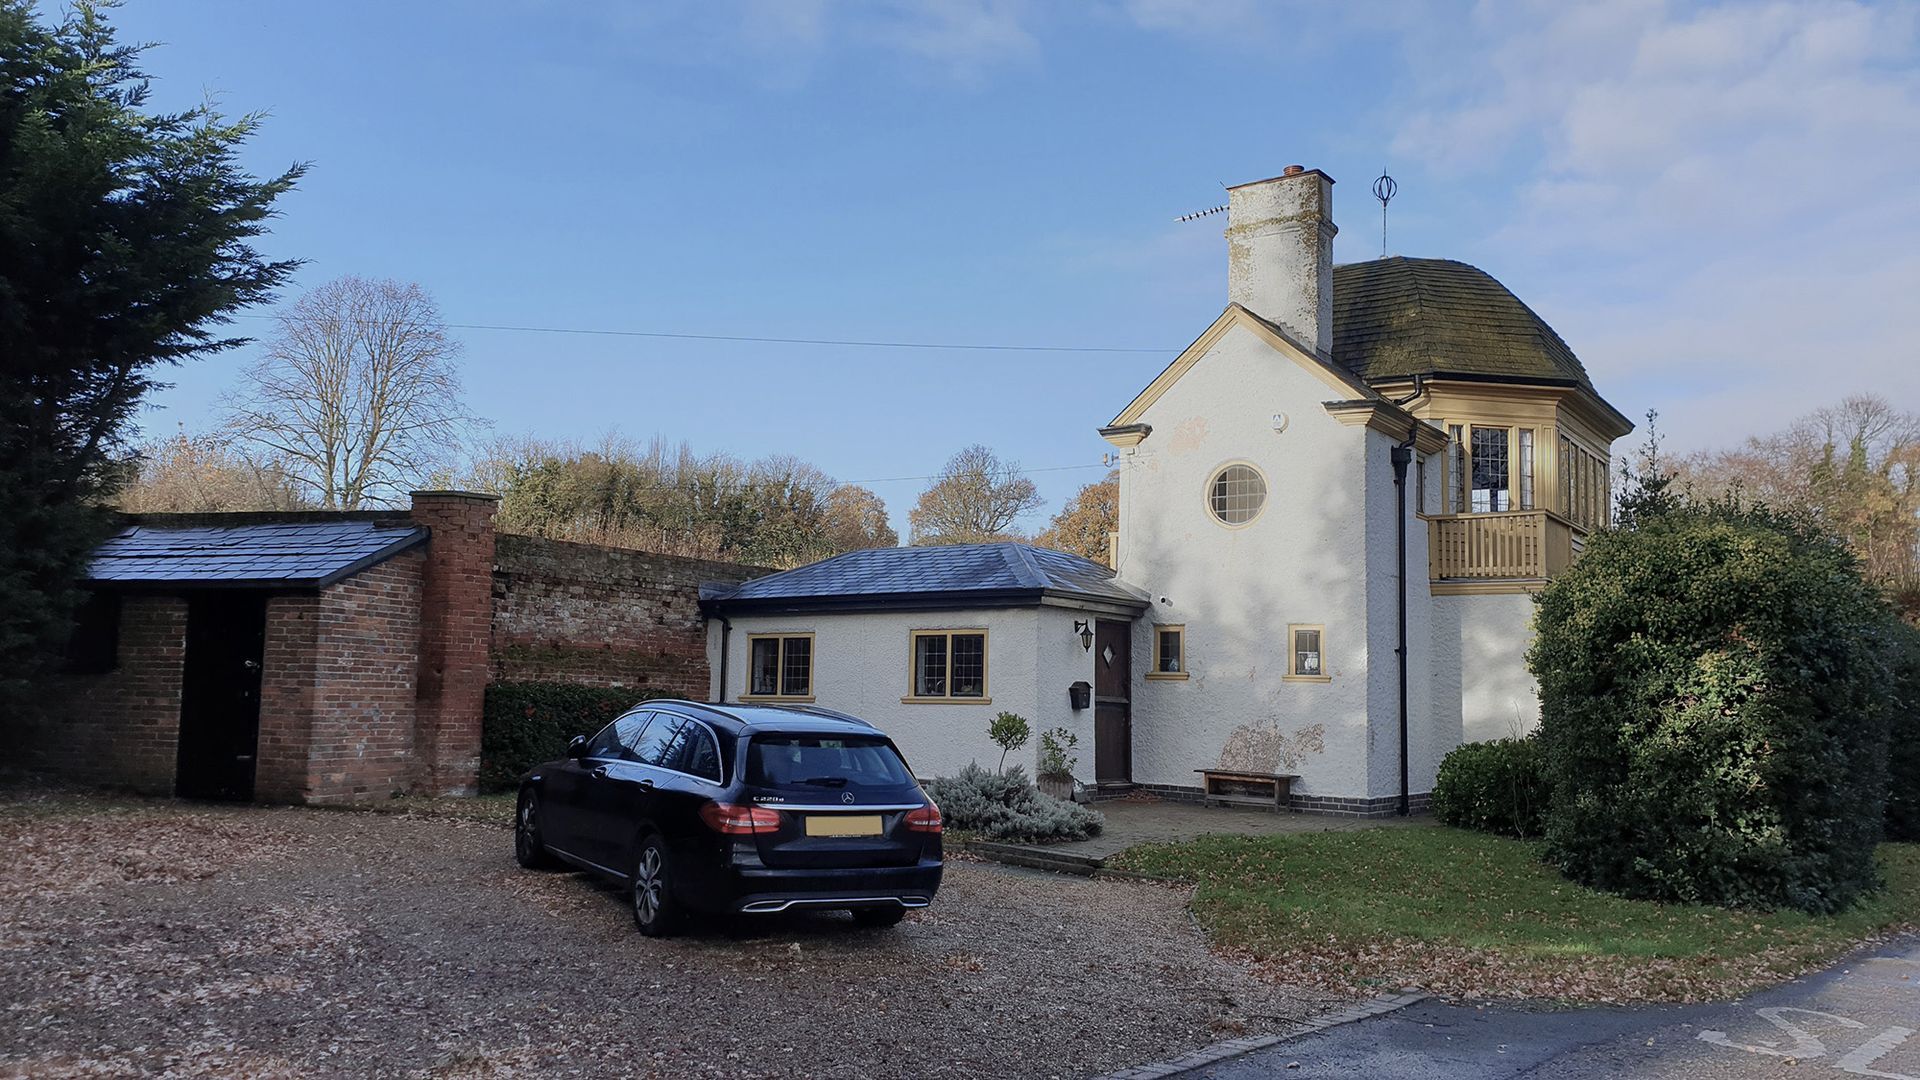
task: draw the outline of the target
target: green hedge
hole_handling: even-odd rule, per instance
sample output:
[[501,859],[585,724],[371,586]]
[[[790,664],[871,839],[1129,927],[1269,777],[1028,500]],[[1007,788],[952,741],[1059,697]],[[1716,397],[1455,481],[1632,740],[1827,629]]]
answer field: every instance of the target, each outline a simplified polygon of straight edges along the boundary
[[1889,785],[1886,812],[1886,839],[1920,843],[1920,629],[1901,624],[1895,632],[1892,687],[1894,702],[1888,757]]
[[593,734],[638,702],[672,695],[647,689],[590,687],[564,683],[529,681],[494,682],[486,689],[479,782],[483,791],[511,790],[523,772],[534,765],[563,755],[572,736]]
[[1575,881],[1641,899],[1828,912],[1845,908],[1878,882],[1873,855],[1884,821],[1889,714],[1889,608],[1842,545],[1808,525],[1760,509],[1689,504],[1589,538],[1583,557],[1541,592],[1528,664],[1540,683],[1541,739],[1551,791],[1546,855]]
[[1430,805],[1436,819],[1448,825],[1522,838],[1538,837],[1543,834],[1548,792],[1539,740],[1531,736],[1460,745],[1447,754],[1440,765]]

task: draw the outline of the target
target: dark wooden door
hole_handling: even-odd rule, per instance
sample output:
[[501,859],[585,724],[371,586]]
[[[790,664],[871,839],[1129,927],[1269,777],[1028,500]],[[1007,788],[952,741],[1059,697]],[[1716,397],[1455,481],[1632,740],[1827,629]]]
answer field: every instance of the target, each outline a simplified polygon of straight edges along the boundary
[[199,594],[189,599],[175,791],[182,797],[247,801],[253,797],[260,711],[260,694],[265,628],[265,594],[238,591]]
[[1128,622],[1101,620],[1096,623],[1094,704],[1095,708],[1095,775],[1097,783],[1129,782],[1131,778],[1131,729],[1130,706],[1131,676],[1131,626]]

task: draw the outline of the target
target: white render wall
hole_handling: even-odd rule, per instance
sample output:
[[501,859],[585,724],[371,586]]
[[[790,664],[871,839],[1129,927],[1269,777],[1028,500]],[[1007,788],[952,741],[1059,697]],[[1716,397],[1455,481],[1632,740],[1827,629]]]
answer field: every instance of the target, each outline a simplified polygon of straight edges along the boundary
[[[1077,777],[1090,784],[1093,778],[1093,710],[1072,711],[1067,688],[1073,681],[1093,679],[1093,659],[1071,630],[1075,619],[1095,616],[1065,608],[1044,606],[1029,608],[910,612],[864,612],[733,616],[725,700],[738,703],[747,689],[750,633],[812,633],[814,637],[814,703],[866,719],[895,739],[917,777],[949,776],[972,761],[992,768],[1001,754],[987,736],[988,723],[1001,711],[1013,711],[1029,720],[1035,736],[1028,746],[1008,757],[1033,773],[1040,731],[1062,726],[1079,736]],[[910,703],[910,632],[916,630],[987,629],[987,700],[962,703]],[[718,688],[720,620],[709,620],[709,661]]]
[[1481,741],[1527,734],[1539,724],[1538,686],[1525,664],[1525,654],[1532,641],[1533,598],[1527,594],[1433,596],[1433,651],[1437,665],[1434,679],[1435,699],[1457,702],[1458,712],[1451,716],[1450,723],[1457,726],[1457,741]]
[[[1391,506],[1369,513],[1365,503],[1381,496],[1368,473],[1380,470],[1392,497],[1383,436],[1334,420],[1320,405],[1340,393],[1243,327],[1234,327],[1144,412],[1152,434],[1121,457],[1120,578],[1151,593],[1154,603],[1134,627],[1133,780],[1142,783],[1194,787],[1197,769],[1222,764],[1222,755],[1279,742],[1299,758],[1281,771],[1298,773],[1300,794],[1359,798],[1386,793],[1371,790],[1368,713],[1379,687],[1369,674],[1373,655],[1391,672],[1391,643],[1369,642],[1369,546],[1393,545]],[[1225,528],[1207,509],[1208,483],[1221,467],[1236,460],[1253,464],[1267,478],[1267,503],[1259,516],[1241,528]],[[1288,624],[1323,624],[1327,683],[1286,680]],[[1148,680],[1155,624],[1185,624],[1189,680]],[[1286,413],[1285,431],[1275,432],[1275,413]]]

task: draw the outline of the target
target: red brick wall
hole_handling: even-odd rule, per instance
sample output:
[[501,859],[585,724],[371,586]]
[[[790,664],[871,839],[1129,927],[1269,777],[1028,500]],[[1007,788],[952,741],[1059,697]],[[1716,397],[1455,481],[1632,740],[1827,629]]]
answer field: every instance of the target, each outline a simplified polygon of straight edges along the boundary
[[48,686],[50,719],[20,733],[28,761],[87,782],[129,787],[148,793],[172,795],[176,768],[181,682],[188,606],[183,598],[134,594],[124,597],[120,618],[116,670],[101,675],[61,677]]
[[772,572],[768,569],[507,534],[497,537],[493,578],[492,677],[497,680],[552,680],[602,686],[642,686],[704,701],[710,691],[704,623],[698,608],[698,585],[710,581],[740,582]]
[[255,791],[257,800],[273,802],[301,802],[309,791],[309,736],[313,723],[321,597],[314,593],[275,595],[267,600],[265,637],[262,661],[261,708],[256,766]]
[[324,803],[386,797],[410,790],[415,779],[415,751],[422,616],[421,595],[427,556],[416,548],[324,590],[318,598],[320,616],[306,801]]
[[489,668],[488,655],[492,609],[492,570],[495,552],[493,520],[497,497],[455,492],[414,492],[412,504],[413,521],[431,530],[423,579],[417,709],[418,786],[430,794],[472,794],[477,788],[481,717]]

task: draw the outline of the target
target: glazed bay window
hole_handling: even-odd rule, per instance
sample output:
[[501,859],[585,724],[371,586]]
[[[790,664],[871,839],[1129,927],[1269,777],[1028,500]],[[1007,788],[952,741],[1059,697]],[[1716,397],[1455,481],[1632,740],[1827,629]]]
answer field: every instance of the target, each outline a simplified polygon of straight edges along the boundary
[[1182,680],[1188,678],[1185,664],[1184,627],[1176,625],[1159,625],[1154,627],[1153,664],[1146,677],[1159,680]]
[[981,702],[987,701],[986,630],[926,630],[911,632],[912,673],[910,701],[919,700]]
[[789,635],[749,635],[749,673],[748,696],[755,698],[813,700],[813,634],[793,634]]
[[1509,443],[1512,429],[1500,427],[1481,427],[1476,425],[1471,428],[1471,478],[1470,507],[1472,512],[1479,513],[1513,510],[1511,500]]
[[1289,652],[1287,674],[1282,678],[1299,681],[1329,681],[1324,650],[1324,626],[1295,624],[1288,627]]

